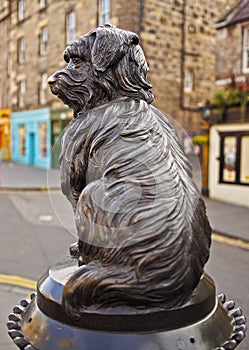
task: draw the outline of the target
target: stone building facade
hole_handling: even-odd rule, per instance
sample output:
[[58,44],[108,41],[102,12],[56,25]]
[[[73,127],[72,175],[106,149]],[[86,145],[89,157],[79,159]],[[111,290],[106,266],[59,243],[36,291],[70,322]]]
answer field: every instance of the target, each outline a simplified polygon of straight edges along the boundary
[[9,160],[11,156],[10,133],[10,111],[7,107],[9,106],[10,102],[10,82],[9,78],[10,72],[10,58],[9,53],[10,27],[10,11],[8,2],[3,0],[0,7],[0,50],[1,54],[0,65],[0,160]]
[[216,51],[217,55],[216,64],[216,83],[215,90],[220,96],[217,102],[218,107],[223,109],[222,122],[216,123],[210,129],[209,181],[209,193],[211,198],[229,202],[249,207],[249,96],[249,0],[241,0],[235,8],[224,16],[217,24]]
[[154,87],[155,103],[158,107],[172,115],[188,131],[200,131],[200,113],[198,108],[198,104],[203,101],[211,98],[215,79],[215,24],[223,13],[236,3],[236,1],[205,0],[199,1],[180,0],[160,1],[147,0],[143,2],[142,29],[141,34],[143,46],[147,56],[151,69],[150,78]]
[[217,49],[216,66],[216,85],[220,86],[229,84],[229,79],[233,76],[238,80],[245,80],[245,78],[249,77],[249,61],[248,56],[249,38],[248,34],[249,28],[249,0],[242,0],[237,7],[236,7],[216,24],[216,45]]
[[9,94],[9,75],[10,71],[9,62],[10,57],[9,54],[10,27],[10,12],[9,5],[7,1],[1,1],[0,12],[0,50],[1,54],[0,67],[0,109],[6,108],[9,106],[10,102],[8,98]]
[[[9,85],[7,99],[5,98],[0,108],[11,108],[15,113],[47,108],[60,118],[65,118],[65,111],[60,112],[64,107],[59,100],[50,93],[46,83],[47,77],[60,67],[64,67],[63,52],[67,43],[100,24],[107,22],[138,33],[150,68],[149,78],[152,83],[155,98],[154,105],[165,112],[171,115],[189,132],[200,132],[201,118],[198,103],[210,98],[215,80],[215,24],[224,10],[228,10],[238,1],[234,0],[203,0],[199,1],[181,0],[117,0],[41,0],[37,1],[29,0],[3,0],[1,4],[6,2],[9,13],[9,26],[7,40],[4,31],[0,31],[0,42],[5,42],[7,59],[9,66],[7,81]],[[6,11],[1,7],[0,14]],[[6,67],[0,69],[6,72]],[[4,20],[0,20],[1,27]],[[1,89],[4,85],[2,80]]]
[[[38,1],[28,0],[16,1],[10,0],[11,12],[11,33],[9,49],[12,59],[12,72],[10,78],[11,86],[10,97],[12,110],[16,111],[39,108],[44,106],[54,108],[62,108],[62,104],[52,95],[44,82],[47,77],[59,68],[65,65],[63,58],[63,52],[67,44],[67,21],[72,22],[68,24],[71,28],[71,41],[82,34],[87,32],[98,25],[98,14],[99,12],[98,1],[82,0],[66,0],[58,1],[48,0]],[[112,16],[109,21],[114,24],[137,32],[139,28],[138,2],[134,1],[134,6],[130,7],[127,1],[120,1],[110,5],[110,12]],[[41,97],[42,84],[44,84],[44,96]]]

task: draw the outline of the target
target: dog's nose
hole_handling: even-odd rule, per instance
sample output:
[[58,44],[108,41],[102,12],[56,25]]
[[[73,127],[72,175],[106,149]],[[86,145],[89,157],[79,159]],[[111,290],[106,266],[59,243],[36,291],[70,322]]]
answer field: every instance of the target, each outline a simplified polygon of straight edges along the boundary
[[47,79],[47,83],[50,85],[54,84],[56,81],[55,77],[56,76],[52,75]]

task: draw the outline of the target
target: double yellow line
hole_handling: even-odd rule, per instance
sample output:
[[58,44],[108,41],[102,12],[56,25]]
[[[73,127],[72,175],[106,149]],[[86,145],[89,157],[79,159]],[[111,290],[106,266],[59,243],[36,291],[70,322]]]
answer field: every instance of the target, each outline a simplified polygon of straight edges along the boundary
[[249,242],[239,239],[226,236],[217,233],[213,233],[212,235],[212,239],[217,242],[229,245],[235,247],[236,247],[244,249],[249,250]]
[[4,284],[13,285],[29,289],[31,289],[35,290],[36,288],[36,281],[30,279],[15,275],[0,274],[0,285],[1,283]]
[[[36,289],[37,282],[33,280],[19,276],[16,275],[0,274],[0,284],[4,284],[13,285],[33,290],[37,290]],[[225,236],[221,234],[215,233],[212,234],[212,239],[217,242],[244,249],[249,250],[249,242],[234,238]]]

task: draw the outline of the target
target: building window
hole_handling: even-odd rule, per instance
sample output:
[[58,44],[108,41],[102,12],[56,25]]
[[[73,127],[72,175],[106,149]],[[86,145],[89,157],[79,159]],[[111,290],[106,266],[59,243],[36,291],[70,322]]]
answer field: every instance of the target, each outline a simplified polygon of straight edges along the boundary
[[46,123],[42,122],[44,123],[39,123],[39,151],[40,157],[42,157],[44,158],[48,156],[47,143],[47,123]]
[[25,40],[24,38],[20,38],[18,41],[18,62],[19,64],[23,64],[25,60]]
[[220,183],[232,184],[243,185],[249,185],[249,165],[248,161],[249,157],[249,132],[232,132],[228,133],[220,133],[221,140],[220,153]]
[[25,105],[25,96],[26,88],[26,84],[25,80],[23,80],[19,82],[18,89],[18,106],[19,108],[23,108]]
[[243,31],[243,50],[242,65],[242,69],[243,73],[248,73],[249,71],[249,28],[244,28]]
[[47,83],[47,75],[48,74],[44,73],[41,75],[41,79],[39,85],[39,102],[40,104],[44,104],[48,101],[46,99]]
[[20,124],[18,128],[18,137],[19,151],[19,155],[24,156],[26,155],[26,131],[25,126],[24,124]]
[[244,28],[243,31],[243,45],[242,52],[243,50],[242,63],[242,69],[243,73],[248,73],[249,71],[249,28]]
[[25,9],[25,0],[18,0],[18,21],[22,21],[24,19]]
[[99,14],[98,18],[99,22],[99,25],[103,25],[104,24],[109,23],[110,19],[110,0],[99,0]]
[[240,175],[240,182],[249,184],[249,142],[249,135],[246,135],[241,138],[241,148],[240,167],[241,170]]
[[47,2],[46,0],[38,0],[40,10],[41,9],[42,9],[46,8]]
[[184,92],[189,92],[187,93],[193,92],[194,88],[194,74],[192,69],[186,69],[185,73],[184,84]]
[[8,76],[10,76],[12,72],[12,56],[9,52],[7,59],[7,72]]
[[8,5],[8,0],[1,0],[1,8],[3,9],[7,7]]
[[223,159],[222,176],[222,180],[225,182],[230,182],[234,183],[236,180],[236,163],[237,145],[237,141],[235,136],[225,136],[223,140]]
[[41,31],[39,37],[39,53],[41,56],[45,56],[47,54],[47,50],[48,34],[48,27],[46,26],[42,28],[41,27]]
[[73,42],[76,38],[76,13],[72,11],[66,17],[66,44],[69,44]]

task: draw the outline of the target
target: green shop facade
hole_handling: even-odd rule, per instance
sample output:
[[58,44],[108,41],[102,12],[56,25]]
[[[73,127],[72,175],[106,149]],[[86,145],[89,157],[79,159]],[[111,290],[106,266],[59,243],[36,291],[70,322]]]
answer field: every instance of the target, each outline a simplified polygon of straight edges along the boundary
[[71,119],[73,114],[71,110],[67,109],[63,109],[51,110],[46,108],[36,110],[17,112],[12,112],[11,117],[12,143],[12,160],[19,163],[32,165],[44,168],[58,168],[59,166],[60,141],[65,127]]

